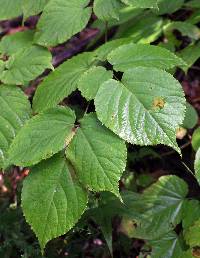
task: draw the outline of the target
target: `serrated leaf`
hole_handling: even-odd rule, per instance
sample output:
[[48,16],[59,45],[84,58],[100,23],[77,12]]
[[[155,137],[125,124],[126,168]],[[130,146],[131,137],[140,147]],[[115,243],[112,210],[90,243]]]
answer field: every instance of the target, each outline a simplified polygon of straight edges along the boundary
[[176,128],[183,122],[185,109],[185,103],[184,94],[181,85],[171,75],[164,71],[154,68],[136,67],[124,73],[121,83],[112,79],[102,84],[95,99],[95,105],[98,118],[104,124],[123,139],[133,144],[142,145],[149,145],[164,144],[169,146],[180,152],[176,142]]
[[130,218],[136,221],[137,227],[135,228],[134,237],[143,239],[152,240],[157,239],[163,235],[171,231],[181,221],[184,204],[186,199],[185,198],[188,192],[188,188],[186,183],[181,179],[176,176],[161,176],[158,181],[145,190],[143,194],[139,194],[131,192],[126,193],[121,195],[125,205],[124,210],[124,214]]
[[200,202],[198,200],[192,199],[194,200],[186,200],[184,204],[183,211],[182,226],[184,231],[188,229],[190,227],[199,219],[200,215]]
[[21,0],[0,0],[0,20],[5,20],[9,19],[14,18],[22,14],[21,5]]
[[[179,257],[179,255],[183,254],[180,241],[176,233],[172,231],[161,237],[155,240],[149,241],[149,243],[152,247],[152,251],[151,256],[154,258],[174,258]],[[183,258],[183,256],[181,257]]]
[[71,38],[75,34],[81,31],[87,24],[89,20],[91,13],[91,8],[86,6],[89,4],[89,0],[73,0],[69,1],[63,0],[51,0],[45,7],[42,15],[37,25],[37,31],[35,37],[35,41],[39,44],[45,46],[54,46],[64,42]]
[[125,71],[128,69],[139,66],[148,67],[154,67],[162,69],[170,69],[177,66],[184,65],[184,64],[183,60],[178,57],[173,53],[166,49],[156,46],[149,45],[135,44],[131,43],[131,44],[124,45],[112,51],[108,56],[108,61],[113,65],[115,70],[120,71]]
[[33,39],[34,31],[29,30],[25,30],[27,31],[18,32],[10,35],[4,36],[0,42],[0,53],[5,54],[9,56],[14,54],[18,51],[25,48],[31,47],[33,43]]
[[119,1],[121,0],[111,0],[107,1],[103,0],[94,0],[94,2],[93,6],[94,12],[98,18],[104,21],[107,21],[111,19],[115,19],[119,20],[119,10],[121,9],[122,5],[123,4]]
[[157,3],[158,0],[120,0],[124,3],[128,5],[131,5],[137,8],[158,8]]
[[7,152],[11,143],[16,136],[19,130],[30,117],[31,113],[31,109],[30,104],[27,98],[20,89],[13,86],[8,86],[0,85],[0,168],[6,168],[7,164],[8,156]]
[[10,84],[23,85],[39,76],[45,69],[50,68],[48,69],[53,69],[51,62],[52,58],[51,54],[47,49],[40,47],[36,46],[32,46],[32,47],[20,50],[15,54],[13,54],[5,64],[6,70],[4,70],[0,76],[0,79],[6,84]]
[[24,17],[25,19],[29,17],[30,16],[36,15],[43,11],[44,8],[49,1],[50,0],[33,0],[35,1],[29,0],[22,0],[22,6]]
[[120,46],[132,42],[132,39],[130,38],[119,38],[121,39],[112,40],[102,45],[94,51],[94,57],[99,60],[101,61],[105,61],[106,60],[109,53]]
[[61,107],[57,107],[48,110],[30,119],[20,131],[17,136],[12,143],[10,148],[9,153],[10,162],[16,165],[21,166],[30,166],[35,164],[39,162],[43,159],[46,159],[50,157],[61,150],[67,145],[73,134],[72,130],[74,126],[75,118],[74,112],[67,108]]
[[89,69],[92,64],[93,60],[93,53],[85,52],[85,53],[78,55],[67,61],[62,64],[49,75],[47,76],[37,89],[33,101],[33,108],[36,113],[41,111],[55,106],[74,91],[77,87],[77,83],[80,77],[85,71]]
[[98,67],[94,66],[95,67],[92,67],[84,73],[83,74],[80,78],[77,84],[78,84],[78,88],[81,92],[84,97],[88,100],[94,99],[101,84],[106,81],[112,78],[113,74],[112,71],[108,71],[103,67],[97,66]]
[[125,168],[126,164],[126,146],[124,142],[119,138],[103,126],[99,122],[94,114],[90,114],[83,118],[80,122],[80,127],[77,131],[75,137],[74,137],[66,151],[66,155],[74,167],[78,176],[80,181],[87,187],[91,190],[98,191],[110,191],[119,197],[118,182]]
[[79,184],[73,174],[73,170],[61,155],[62,154],[58,154],[53,157],[45,161],[43,161],[36,166],[32,168],[30,173],[23,183],[22,196],[22,206],[27,222],[31,225],[39,240],[41,248],[43,249],[48,241],[54,238],[64,234],[71,229],[80,218],[86,208],[87,202],[87,193]]

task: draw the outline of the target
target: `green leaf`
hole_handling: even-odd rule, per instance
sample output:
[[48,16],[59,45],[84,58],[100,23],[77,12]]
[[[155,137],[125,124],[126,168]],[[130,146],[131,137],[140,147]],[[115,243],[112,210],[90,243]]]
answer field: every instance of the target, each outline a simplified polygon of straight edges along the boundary
[[41,111],[55,106],[74,91],[77,87],[77,83],[80,77],[83,73],[89,69],[92,64],[93,60],[93,53],[85,52],[85,53],[78,55],[67,61],[62,64],[47,76],[37,89],[33,101],[33,108],[36,113]]
[[198,182],[200,185],[200,147],[197,151],[195,158],[194,166],[195,170],[195,175]]
[[174,54],[166,49],[156,46],[149,45],[135,44],[131,43],[131,44],[124,45],[112,51],[108,56],[108,61],[113,65],[115,70],[120,71],[125,71],[128,69],[139,66],[148,67],[154,67],[162,69],[170,69],[176,66],[179,66],[184,64],[184,62]]
[[183,123],[185,108],[185,103],[184,94],[181,86],[171,75],[164,71],[154,68],[137,67],[125,72],[121,82],[116,81],[111,79],[104,83],[100,88],[95,99],[95,103],[97,115],[100,121],[123,139],[133,144],[142,145],[149,145],[164,144],[169,146],[180,152],[176,142],[176,128]]
[[29,166],[33,165],[37,163],[43,159],[47,159],[64,148],[68,144],[70,140],[73,135],[73,128],[75,120],[75,116],[73,112],[69,109],[61,107],[57,107],[48,110],[30,119],[20,131],[17,136],[12,143],[9,152],[10,161],[14,164],[20,166]]
[[194,107],[190,104],[187,101],[186,106],[186,110],[185,117],[183,123],[183,127],[187,129],[191,129],[194,128],[198,121],[198,114]]
[[98,18],[104,21],[107,21],[113,18],[119,20],[119,11],[122,7],[123,6],[120,0],[111,0],[107,1],[103,0],[94,0],[94,4],[93,6],[94,12]]
[[119,197],[118,182],[125,168],[126,164],[126,146],[124,142],[119,138],[102,125],[96,118],[95,114],[88,114],[84,119],[80,121],[80,127],[77,131],[75,137],[74,137],[66,151],[66,155],[74,167],[78,176],[80,181],[88,188],[95,191],[109,191],[113,192],[117,196]]
[[[180,241],[176,233],[172,231],[163,236],[162,237],[155,240],[149,241],[149,243],[152,247],[152,250],[151,257],[156,258],[173,258],[177,257],[178,258],[181,253],[182,255],[182,250],[181,246]],[[185,258],[183,255],[182,258],[184,257]]]
[[167,36],[174,32],[173,31],[173,30],[177,30],[180,31],[183,36],[186,36],[194,40],[198,40],[200,37],[200,31],[198,27],[188,22],[175,21],[177,22],[172,22],[165,26],[164,31]]
[[200,202],[198,200],[192,199],[194,200],[186,200],[184,204],[183,210],[182,223],[183,228],[184,232],[186,230],[194,224],[196,220],[198,220],[200,216]]
[[137,8],[158,8],[157,4],[158,0],[120,0],[124,3],[128,5],[131,5]]
[[0,42],[0,53],[5,54],[9,56],[14,54],[18,51],[22,49],[31,47],[33,43],[33,39],[34,31],[29,30],[25,30],[27,31],[18,32],[10,35],[4,36]]
[[200,147],[200,128],[197,128],[194,132],[192,136],[192,146],[195,151],[197,151]]
[[112,71],[108,71],[103,67],[98,66],[96,67],[94,66],[85,72],[80,78],[77,84],[78,84],[78,88],[81,92],[84,97],[88,100],[94,99],[101,84],[106,81],[112,78],[113,74]]
[[43,161],[31,169],[30,173],[24,182],[22,192],[22,207],[27,221],[31,226],[38,238],[42,249],[43,249],[48,241],[54,238],[64,234],[72,228],[77,222],[86,208],[87,202],[87,193],[78,183],[74,175],[74,171],[61,155],[59,153],[50,159]]
[[108,54],[113,50],[117,48],[122,45],[127,44],[133,41],[132,40],[131,38],[119,38],[121,39],[112,40],[102,45],[94,51],[94,57],[99,60],[102,61],[106,61]]
[[199,0],[192,0],[187,2],[186,1],[185,6],[193,8],[200,8],[200,4]]
[[40,47],[36,46],[32,46],[32,47],[20,50],[16,54],[12,55],[9,59],[5,64],[6,70],[4,70],[2,74],[0,76],[1,80],[6,84],[10,84],[23,85],[39,76],[45,69],[50,68],[48,69],[53,69],[51,62],[52,58],[51,54],[47,49]]
[[54,46],[64,42],[71,38],[73,35],[81,31],[87,24],[89,20],[91,13],[91,7],[85,7],[89,4],[89,0],[73,0],[69,1],[63,0],[51,0],[45,7],[42,15],[37,25],[37,31],[35,37],[35,41],[39,44],[45,46]]
[[135,229],[134,237],[144,239],[150,240],[154,240],[160,238],[165,234],[171,231],[175,226],[181,222],[185,200],[188,190],[187,184],[181,179],[179,177],[170,175],[171,176],[163,176],[159,178],[159,180],[148,188],[141,194],[130,192],[121,195],[125,205],[124,209],[124,213],[127,217],[131,218],[136,222],[137,226]]
[[22,6],[24,17],[25,19],[29,17],[29,16],[33,16],[38,14],[43,11],[44,8],[49,1],[50,0],[33,0],[35,1],[29,0],[22,0]]
[[20,89],[13,86],[8,86],[0,85],[0,168],[6,168],[7,164],[8,154],[7,152],[11,143],[16,136],[19,130],[30,117],[31,113],[31,109],[30,104],[27,98]]
[[195,44],[197,45],[191,45],[185,48],[179,52],[178,51],[178,56],[179,56],[185,61],[186,65],[187,66],[183,66],[182,68],[186,73],[191,66],[192,68],[192,66],[200,57],[200,43]]
[[158,0],[158,8],[155,12],[160,15],[168,13],[172,13],[181,8],[181,7],[184,3],[184,0],[172,0],[174,1],[168,0],[170,1],[162,0]]
[[0,20],[5,20],[9,19],[14,18],[22,14],[21,5],[21,0],[0,0]]
[[186,239],[186,243],[191,247],[200,246],[200,219],[199,219],[193,224],[195,225],[191,226],[188,230],[187,229],[184,235],[185,241]]
[[[121,25],[118,30],[115,36],[115,37],[119,38],[123,37],[128,37],[132,38],[132,41],[136,43],[140,43],[145,44],[153,42],[161,36],[163,31],[163,27],[166,22],[167,21],[164,21],[162,17],[159,17],[155,15],[146,13],[144,12],[143,14],[136,17],[130,21]],[[145,25],[149,24],[148,25],[148,26]]]

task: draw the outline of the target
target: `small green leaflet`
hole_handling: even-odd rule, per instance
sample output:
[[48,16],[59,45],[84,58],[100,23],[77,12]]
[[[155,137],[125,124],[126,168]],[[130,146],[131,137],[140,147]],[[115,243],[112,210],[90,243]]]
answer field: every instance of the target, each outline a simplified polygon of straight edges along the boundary
[[30,117],[31,115],[31,109],[30,104],[27,98],[21,90],[13,86],[8,86],[0,85],[0,168],[6,168],[8,159],[8,155],[7,152],[11,143],[16,136],[19,130]]
[[126,146],[124,142],[118,137],[111,132],[100,123],[96,118],[95,114],[90,114],[84,118],[80,122],[80,127],[77,131],[76,134],[66,150],[66,155],[72,164],[75,169],[79,179],[85,186],[91,190],[96,191],[108,191],[112,192],[117,196],[119,196],[118,182],[125,168],[126,164]]
[[135,44],[131,43],[131,44],[124,45],[112,51],[108,56],[108,61],[113,65],[115,70],[120,71],[125,71],[136,66],[150,67],[154,67],[162,69],[170,69],[174,67],[186,64],[182,61],[182,59],[178,57],[167,49],[156,46],[149,45]]
[[4,36],[0,42],[0,53],[4,54],[9,56],[14,54],[18,51],[22,49],[31,47],[33,43],[33,39],[34,31],[29,30],[25,30],[27,31],[18,32],[10,35]]
[[29,17],[30,16],[36,15],[40,13],[44,9],[45,5],[50,1],[48,0],[22,0],[22,6],[23,14],[25,19]]
[[68,108],[61,107],[57,107],[48,110],[40,114],[35,116],[26,123],[24,127],[20,131],[17,136],[12,143],[9,152],[10,163],[20,166],[30,166],[35,164],[39,162],[43,159],[47,159],[64,148],[68,144],[71,139],[73,135],[73,129],[75,120],[75,116],[73,111]]
[[24,49],[22,49],[15,54],[14,54],[10,57],[8,61],[5,62],[5,66],[6,70],[4,70],[0,76],[1,81],[2,81],[6,84],[10,84],[23,85],[39,76],[45,69],[50,68],[48,69],[53,69],[53,67],[51,63],[52,59],[51,53],[46,49],[42,47],[34,46]]
[[62,64],[46,77],[42,83],[40,84],[35,93],[33,101],[33,108],[35,112],[39,112],[44,110],[55,106],[74,91],[77,87],[77,83],[83,73],[90,68],[94,60],[93,57],[93,53],[85,52],[85,53],[78,55],[67,61]]
[[75,34],[81,31],[87,24],[91,15],[91,8],[86,6],[91,2],[88,0],[72,0],[68,1],[64,0],[51,0],[45,7],[40,19],[37,25],[37,31],[35,37],[35,42],[41,45],[46,46],[54,46],[64,42],[71,38]]
[[184,120],[182,126],[187,129],[191,129],[195,127],[195,126],[198,122],[198,114],[194,107],[190,104],[187,101],[186,106],[186,111]]
[[0,20],[5,20],[9,19],[14,18],[21,15],[22,13],[21,4],[21,0],[0,0]]
[[98,118],[104,124],[115,133],[128,142],[142,146],[147,145],[165,144],[175,149],[180,153],[180,150],[176,142],[176,128],[183,123],[185,111],[185,104],[186,106],[184,95],[181,85],[171,75],[164,71],[154,68],[140,67],[136,67],[125,72],[121,82],[112,79],[102,84],[95,99],[95,105]]
[[119,11],[122,7],[123,6],[120,0],[94,0],[94,4],[93,6],[94,12],[98,18],[104,21],[107,21],[111,19],[115,19],[119,20]]
[[113,74],[112,71],[109,71],[104,68],[105,67],[98,66],[94,66],[88,70],[82,75],[77,83],[78,87],[84,97],[88,100],[94,99],[101,84],[106,81],[110,79],[112,79]]
[[22,192],[22,207],[27,221],[31,226],[39,240],[41,248],[43,249],[48,241],[54,238],[64,234],[74,226],[80,218],[86,208],[87,202],[87,192],[80,186],[75,177],[73,169],[70,166],[60,154],[57,154],[49,159],[40,163],[31,169],[30,173],[24,182]]
[[200,185],[200,148],[199,148],[196,153],[194,166],[195,170],[195,175],[198,182]]
[[131,5],[137,8],[158,8],[157,4],[158,0],[120,0],[124,3],[128,5]]

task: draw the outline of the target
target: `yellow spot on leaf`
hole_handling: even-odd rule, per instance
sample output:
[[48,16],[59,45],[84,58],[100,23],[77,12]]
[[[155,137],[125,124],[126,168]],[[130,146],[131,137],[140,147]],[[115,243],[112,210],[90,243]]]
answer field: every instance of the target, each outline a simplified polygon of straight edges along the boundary
[[164,108],[165,103],[164,99],[160,97],[156,97],[153,101],[153,107],[156,108],[161,108],[159,109]]

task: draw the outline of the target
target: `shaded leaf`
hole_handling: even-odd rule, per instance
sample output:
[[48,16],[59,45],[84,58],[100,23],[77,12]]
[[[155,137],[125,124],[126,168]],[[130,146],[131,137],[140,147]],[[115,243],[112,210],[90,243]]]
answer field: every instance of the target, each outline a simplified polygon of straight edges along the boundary
[[131,5],[137,8],[158,8],[157,4],[158,0],[120,0],[124,3],[128,5]]

